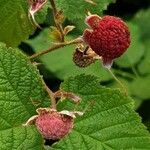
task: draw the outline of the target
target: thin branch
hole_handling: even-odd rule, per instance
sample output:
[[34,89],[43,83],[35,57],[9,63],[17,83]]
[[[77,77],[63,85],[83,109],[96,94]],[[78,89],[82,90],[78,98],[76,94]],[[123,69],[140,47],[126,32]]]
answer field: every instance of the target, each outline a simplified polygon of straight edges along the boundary
[[53,9],[54,14],[55,14],[56,16],[57,12],[56,6],[54,0],[50,0],[51,5]]
[[64,42],[64,33],[63,29],[62,24],[58,23],[57,19],[58,11],[55,4],[54,0],[50,0],[51,5],[53,10],[53,15],[55,24],[61,35],[61,41]]
[[63,28],[61,24],[57,24],[57,28],[58,28],[61,34],[61,41],[64,42],[65,40]]
[[39,57],[50,52],[60,48],[64,47],[68,45],[71,45],[81,43],[83,42],[82,38],[78,38],[74,39],[74,40],[62,43],[59,43],[54,45],[48,49],[46,50],[44,50],[38,53],[36,53],[29,57],[29,59],[34,59]]
[[48,94],[51,101],[51,108],[56,109],[57,105],[56,107],[56,100],[54,94],[46,84],[43,80],[42,81],[44,85],[44,87]]

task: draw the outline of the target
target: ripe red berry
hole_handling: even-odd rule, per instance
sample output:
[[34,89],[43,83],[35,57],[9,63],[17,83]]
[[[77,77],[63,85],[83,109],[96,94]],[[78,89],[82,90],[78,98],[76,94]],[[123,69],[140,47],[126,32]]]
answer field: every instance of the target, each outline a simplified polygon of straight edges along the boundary
[[73,118],[71,116],[64,114],[63,114],[60,112],[59,112],[52,110],[41,109],[38,116],[35,120],[35,124],[40,133],[42,134],[45,139],[48,139],[57,140],[62,138],[70,132],[73,127]]
[[119,57],[126,51],[130,44],[130,33],[127,26],[125,22],[123,22],[120,18],[112,16],[105,16],[102,18],[97,15],[90,15],[85,20],[90,29],[86,29],[83,34],[83,39],[98,55],[102,57],[102,59],[104,66],[110,68],[114,59]]

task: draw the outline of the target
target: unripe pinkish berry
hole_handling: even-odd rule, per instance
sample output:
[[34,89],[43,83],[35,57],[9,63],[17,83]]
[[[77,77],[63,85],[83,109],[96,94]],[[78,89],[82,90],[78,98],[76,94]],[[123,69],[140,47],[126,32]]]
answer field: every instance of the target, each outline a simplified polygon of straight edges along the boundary
[[73,127],[73,118],[70,116],[63,114],[59,113],[61,112],[53,111],[54,110],[50,111],[45,111],[44,113],[40,113],[35,122],[35,124],[40,133],[42,134],[45,139],[48,139],[57,140],[62,138],[70,132]]

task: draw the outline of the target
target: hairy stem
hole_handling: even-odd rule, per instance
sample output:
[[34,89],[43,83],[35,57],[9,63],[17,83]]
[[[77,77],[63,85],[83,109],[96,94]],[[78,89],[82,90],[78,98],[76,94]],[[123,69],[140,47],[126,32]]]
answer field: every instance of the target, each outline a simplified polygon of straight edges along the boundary
[[57,10],[54,0],[50,0],[51,5],[53,9],[54,14],[56,15],[57,14]]
[[128,95],[128,93],[125,86],[123,84],[115,75],[111,70],[112,69],[107,69],[110,73],[112,76],[120,86],[123,90],[125,93],[125,95]]
[[64,33],[63,28],[61,23],[58,23],[57,19],[58,11],[55,4],[54,0],[50,0],[51,5],[53,10],[53,15],[55,24],[61,35],[61,41],[64,42]]
[[46,50],[44,50],[38,53],[36,53],[29,57],[29,59],[34,59],[39,57],[50,52],[63,47],[69,45],[81,43],[83,42],[82,38],[78,37],[80,38],[77,38],[73,40],[66,42],[54,44],[53,46]]
[[48,94],[51,101],[51,108],[56,109],[57,105],[56,107],[56,100],[54,94],[50,89],[45,83],[42,79],[44,86],[44,87]]

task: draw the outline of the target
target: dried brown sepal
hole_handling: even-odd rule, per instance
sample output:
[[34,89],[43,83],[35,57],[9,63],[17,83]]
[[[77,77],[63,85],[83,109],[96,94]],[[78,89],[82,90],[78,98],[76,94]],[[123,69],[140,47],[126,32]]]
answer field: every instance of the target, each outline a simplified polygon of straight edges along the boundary
[[79,67],[86,67],[90,65],[96,61],[94,60],[98,59],[96,58],[97,54],[95,54],[95,53],[92,49],[88,47],[84,49],[81,45],[80,47],[77,47],[73,55],[73,62]]
[[60,90],[54,93],[54,95],[55,98],[62,98],[60,99],[68,98],[73,101],[73,102],[78,103],[81,101],[81,98],[77,95],[71,92],[67,92]]
[[64,30],[64,35],[66,35],[70,32],[76,27],[74,26],[69,25],[65,27]]

